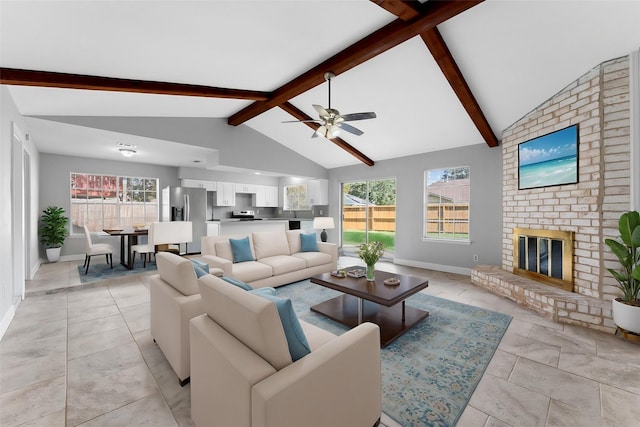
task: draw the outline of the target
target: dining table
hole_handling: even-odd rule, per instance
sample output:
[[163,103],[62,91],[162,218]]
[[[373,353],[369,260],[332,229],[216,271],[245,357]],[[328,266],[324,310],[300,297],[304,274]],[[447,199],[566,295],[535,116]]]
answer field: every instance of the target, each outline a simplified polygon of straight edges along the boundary
[[103,229],[104,232],[112,236],[120,236],[120,263],[128,269],[131,270],[134,266],[134,260],[132,256],[131,249],[132,245],[138,244],[138,237],[148,235],[148,229],[144,228],[138,229]]

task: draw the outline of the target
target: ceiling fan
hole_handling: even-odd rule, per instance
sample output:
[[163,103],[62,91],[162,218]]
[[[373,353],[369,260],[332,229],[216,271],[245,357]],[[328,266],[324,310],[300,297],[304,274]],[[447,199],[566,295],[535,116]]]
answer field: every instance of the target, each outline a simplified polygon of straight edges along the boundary
[[319,119],[311,120],[283,121],[282,123],[316,123],[321,124],[312,135],[313,138],[320,136],[330,139],[336,138],[340,134],[341,130],[351,133],[358,136],[363,134],[364,132],[357,128],[344,122],[377,118],[375,112],[368,112],[354,113],[341,115],[337,109],[331,108],[331,81],[336,75],[331,72],[327,72],[323,75],[328,84],[328,109],[314,103],[313,106],[319,115]]

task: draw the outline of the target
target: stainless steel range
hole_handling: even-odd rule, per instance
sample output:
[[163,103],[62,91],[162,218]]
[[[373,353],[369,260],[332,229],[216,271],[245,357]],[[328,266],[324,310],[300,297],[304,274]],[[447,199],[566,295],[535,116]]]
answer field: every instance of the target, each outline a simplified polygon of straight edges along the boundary
[[231,218],[242,220],[255,220],[255,212],[252,210],[233,210],[231,214]]

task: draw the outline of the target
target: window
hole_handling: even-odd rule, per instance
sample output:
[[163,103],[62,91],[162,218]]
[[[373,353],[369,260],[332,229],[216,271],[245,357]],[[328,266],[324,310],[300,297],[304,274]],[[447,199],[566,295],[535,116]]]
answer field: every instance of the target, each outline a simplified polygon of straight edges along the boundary
[[306,210],[310,209],[308,198],[307,184],[299,184],[297,185],[284,186],[284,210]]
[[345,254],[353,255],[362,243],[373,241],[383,242],[385,253],[384,257],[392,258],[395,251],[396,223],[396,178],[391,178],[373,180],[342,183],[342,249]]
[[424,201],[425,205],[424,216],[424,238],[460,241],[469,241],[469,218],[470,196],[470,170],[469,166],[429,170],[425,172],[425,188]]
[[158,220],[158,179],[152,178],[130,177],[76,173],[71,173],[70,182],[71,208],[71,219],[72,233],[80,233],[85,223],[92,232],[108,229],[117,229],[126,226],[145,225]]

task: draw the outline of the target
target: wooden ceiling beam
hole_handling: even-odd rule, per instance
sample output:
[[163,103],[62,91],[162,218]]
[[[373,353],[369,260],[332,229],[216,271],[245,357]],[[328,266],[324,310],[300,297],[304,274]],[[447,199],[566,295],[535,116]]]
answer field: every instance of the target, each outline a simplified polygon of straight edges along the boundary
[[30,86],[75,89],[109,91],[137,93],[220,98],[259,101],[267,100],[270,94],[266,92],[224,88],[187,84],[128,79],[64,73],[41,71],[6,68],[2,67],[0,71],[0,84],[9,85]]
[[473,122],[489,147],[497,147],[499,143],[484,114],[469,87],[464,77],[442,37],[438,29],[434,27],[421,33],[420,35],[446,78]]
[[[328,140],[333,143],[353,156],[368,166],[374,166],[374,161],[345,141],[338,137]],[[312,118],[289,102],[285,102],[279,106],[283,110],[299,120],[315,120]],[[311,122],[305,122],[305,124],[315,131],[321,125]]]
[[423,4],[416,0],[407,1],[399,0],[369,0],[404,21],[409,21],[421,15],[420,9]]
[[330,71],[338,75],[367,61],[413,37],[482,2],[484,0],[449,0],[447,1],[427,1],[421,10],[423,14],[415,19],[408,22],[398,19],[369,35],[275,90],[268,100],[255,102],[229,117],[228,124],[236,126],[315,87],[325,82],[324,73]]

